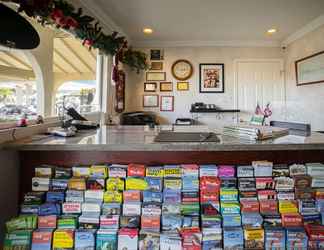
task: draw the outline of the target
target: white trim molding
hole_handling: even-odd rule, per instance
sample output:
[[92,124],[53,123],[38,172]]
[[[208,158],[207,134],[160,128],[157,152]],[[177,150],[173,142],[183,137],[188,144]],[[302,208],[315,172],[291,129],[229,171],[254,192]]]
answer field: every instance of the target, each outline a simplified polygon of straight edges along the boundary
[[280,41],[272,40],[254,40],[246,41],[238,40],[210,41],[199,41],[195,40],[183,41],[165,41],[153,40],[149,40],[147,41],[133,41],[133,46],[139,48],[146,48],[148,47],[155,48],[188,47],[280,47],[281,45]]
[[123,30],[120,26],[118,26],[116,22],[112,20],[110,16],[107,15],[99,5],[96,1],[91,1],[91,3],[90,5],[88,0],[78,0],[82,6],[82,7],[86,9],[95,17],[100,21],[100,25],[108,32],[112,32],[115,31],[126,37],[129,42],[130,42],[130,38],[129,37]]
[[282,46],[286,46],[299,39],[323,25],[324,25],[324,14],[323,14],[306,25],[289,36],[282,42]]

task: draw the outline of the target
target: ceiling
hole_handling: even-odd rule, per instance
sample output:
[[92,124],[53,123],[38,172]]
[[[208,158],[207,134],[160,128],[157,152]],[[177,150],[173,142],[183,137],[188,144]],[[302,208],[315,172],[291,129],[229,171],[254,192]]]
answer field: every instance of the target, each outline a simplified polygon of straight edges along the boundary
[[[58,37],[54,38],[53,66],[54,73],[70,74],[75,73],[81,74],[86,73],[90,73],[95,74],[96,70],[96,51],[94,50],[89,51],[87,48],[82,45],[82,42],[76,39],[69,37],[58,35]],[[30,63],[19,53],[12,51],[0,51],[0,78],[4,79],[3,75],[9,72],[11,75],[16,73],[18,78],[20,77],[24,79],[26,78],[30,79],[34,77]]]
[[[151,41],[160,42],[206,42],[248,42],[261,41],[275,44],[279,44],[290,35],[298,30],[324,13],[324,0],[199,0],[105,0],[98,0],[91,2],[90,8],[97,10],[98,16],[102,13],[109,16],[130,38],[135,45]],[[151,27],[155,32],[151,35],[144,35],[142,31],[143,27]],[[278,32],[272,36],[267,35],[266,31],[272,27],[278,28]]]

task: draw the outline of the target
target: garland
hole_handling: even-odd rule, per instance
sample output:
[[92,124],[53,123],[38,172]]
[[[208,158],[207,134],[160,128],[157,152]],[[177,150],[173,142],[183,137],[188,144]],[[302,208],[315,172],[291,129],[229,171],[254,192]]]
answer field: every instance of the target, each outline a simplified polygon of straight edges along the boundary
[[35,19],[43,25],[53,25],[57,28],[62,29],[72,34],[79,39],[82,40],[82,44],[90,49],[93,48],[98,49],[105,54],[115,56],[116,65],[117,67],[119,61],[127,65],[132,69],[134,69],[139,73],[140,71],[148,68],[146,53],[134,50],[128,46],[126,39],[122,36],[119,36],[116,31],[109,35],[103,33],[101,28],[94,18],[84,14],[81,8],[76,10],[73,5],[72,5],[65,0],[9,0],[16,3],[19,5],[18,12],[23,12],[28,16]]

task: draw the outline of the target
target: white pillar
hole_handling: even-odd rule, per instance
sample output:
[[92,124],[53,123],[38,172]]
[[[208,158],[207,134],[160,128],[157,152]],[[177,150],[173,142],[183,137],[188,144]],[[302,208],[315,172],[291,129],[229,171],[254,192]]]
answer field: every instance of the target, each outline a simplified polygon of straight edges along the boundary
[[19,105],[23,105],[23,98],[24,96],[23,91],[22,87],[23,89],[23,86],[16,84],[16,104]]
[[103,81],[103,65],[104,57],[98,50],[97,54],[96,69],[96,89],[94,101],[93,103],[99,107],[98,110],[99,112],[103,112],[102,109],[102,99]]
[[48,28],[45,28],[38,24],[33,24],[38,32],[40,37],[40,44],[37,48],[30,51],[24,52],[27,58],[31,64],[36,78],[37,90],[37,112],[44,116],[51,116],[54,112],[54,107],[53,80],[53,61],[54,39],[54,32]]

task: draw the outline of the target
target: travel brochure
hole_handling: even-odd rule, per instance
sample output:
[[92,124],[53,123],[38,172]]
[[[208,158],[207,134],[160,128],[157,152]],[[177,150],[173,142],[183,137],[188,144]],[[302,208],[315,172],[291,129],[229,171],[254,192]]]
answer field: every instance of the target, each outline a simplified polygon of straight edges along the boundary
[[22,249],[41,250],[59,249],[98,250],[166,250],[252,249],[320,249],[324,244],[324,165],[317,163],[283,165],[265,161],[255,161],[248,165],[201,165],[191,164],[156,166],[146,166],[139,164],[122,165],[118,164],[73,167],[71,171],[64,171],[59,167],[44,165],[35,168],[35,176],[32,180],[32,191],[25,194],[20,209],[20,215],[7,221],[4,250]]

